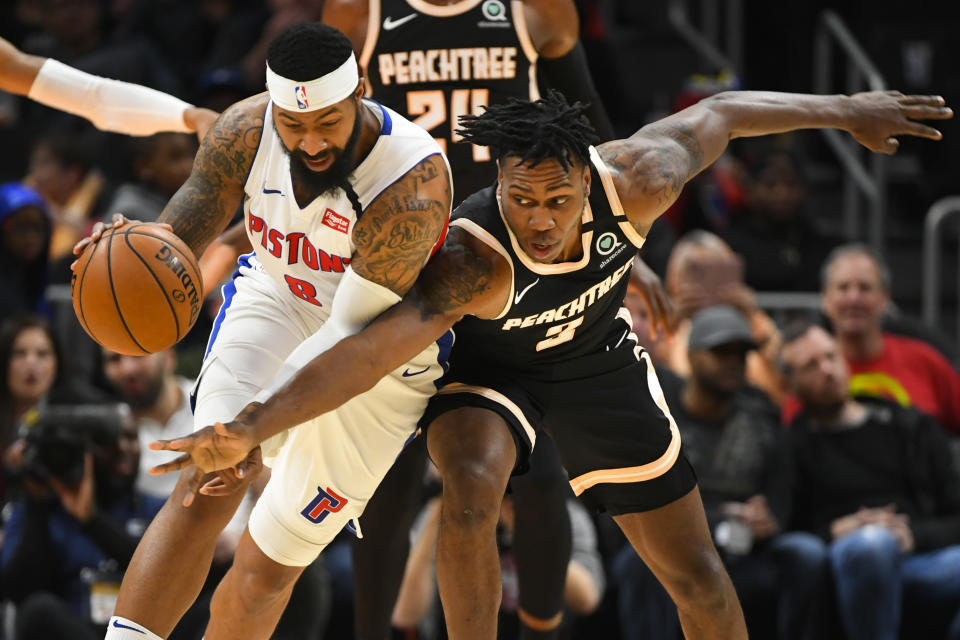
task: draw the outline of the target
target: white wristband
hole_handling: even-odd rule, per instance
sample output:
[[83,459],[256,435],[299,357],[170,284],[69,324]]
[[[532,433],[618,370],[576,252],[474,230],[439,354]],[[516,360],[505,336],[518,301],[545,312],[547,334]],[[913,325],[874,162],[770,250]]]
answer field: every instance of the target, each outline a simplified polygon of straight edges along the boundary
[[192,105],[170,95],[143,86],[100,77],[79,70],[52,59],[46,59],[28,92],[28,97],[43,104],[87,119],[99,129],[134,136],[148,136],[160,132],[190,132],[183,120],[183,112]]

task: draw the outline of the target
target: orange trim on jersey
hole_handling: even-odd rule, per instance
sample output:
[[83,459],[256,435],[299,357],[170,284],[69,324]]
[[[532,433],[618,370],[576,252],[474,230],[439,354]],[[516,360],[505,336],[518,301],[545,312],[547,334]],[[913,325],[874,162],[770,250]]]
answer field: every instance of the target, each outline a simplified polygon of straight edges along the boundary
[[[592,244],[593,230],[581,233],[583,254],[581,259],[576,262],[553,263],[549,264],[536,262],[528,256],[519,244],[504,214],[501,200],[498,189],[497,199],[498,207],[502,219],[506,227],[511,244],[517,256],[525,267],[535,273],[542,275],[551,275],[576,271],[588,265],[590,260],[590,251]],[[592,210],[588,198],[585,198],[585,204],[580,224],[584,225],[593,220]]]
[[648,387],[656,403],[670,423],[671,440],[665,452],[657,459],[647,464],[633,467],[595,470],[574,478],[569,482],[576,496],[596,485],[603,483],[630,483],[646,481],[656,478],[669,471],[678,459],[681,446],[681,437],[675,421],[670,412],[649,356],[649,355],[638,346],[635,351],[640,359],[644,359],[648,366]]
[[[626,216],[611,173],[594,146],[589,146],[590,157],[600,176],[608,201],[615,216]],[[628,239],[638,248],[642,247],[645,242],[645,237],[638,233],[628,219],[618,223],[621,230]]]
[[362,51],[360,53],[360,65],[365,77],[365,97],[372,97],[373,89],[369,74],[369,64],[376,46],[379,37],[381,0],[369,0],[368,9],[368,23]]
[[504,257],[509,265],[511,270],[510,287],[509,295],[502,311],[494,319],[499,319],[505,316],[511,307],[514,294],[515,275],[513,262],[509,253],[495,237],[476,223],[470,220],[464,218],[460,218],[451,222],[451,226],[460,227],[486,244]]
[[528,76],[528,87],[529,99],[533,101],[539,99],[541,96],[537,79],[537,64],[539,53],[533,44],[527,25],[522,0],[511,0],[511,9],[516,33],[522,49],[529,63]]
[[520,408],[508,398],[502,394],[490,388],[468,385],[461,383],[449,383],[438,390],[437,395],[446,395],[460,393],[471,393],[479,395],[495,402],[506,408],[519,422],[527,435],[532,450],[535,444],[536,438],[536,432],[528,421]]
[[431,4],[423,0],[407,0],[408,5],[412,8],[424,14],[436,17],[450,17],[460,15],[479,5],[482,0],[464,0],[448,5],[437,5]]
[[517,611],[517,615],[521,623],[525,626],[535,631],[542,632],[548,632],[558,627],[562,621],[563,617],[563,612],[562,610],[550,618],[546,619],[533,616],[518,606]]

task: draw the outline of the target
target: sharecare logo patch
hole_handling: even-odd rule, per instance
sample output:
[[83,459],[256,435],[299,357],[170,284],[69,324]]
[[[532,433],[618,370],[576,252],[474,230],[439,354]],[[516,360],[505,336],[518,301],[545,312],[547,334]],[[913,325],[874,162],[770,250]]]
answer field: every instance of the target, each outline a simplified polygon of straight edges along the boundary
[[327,208],[324,213],[322,220],[322,224],[343,233],[348,233],[349,227],[349,220],[330,209]]

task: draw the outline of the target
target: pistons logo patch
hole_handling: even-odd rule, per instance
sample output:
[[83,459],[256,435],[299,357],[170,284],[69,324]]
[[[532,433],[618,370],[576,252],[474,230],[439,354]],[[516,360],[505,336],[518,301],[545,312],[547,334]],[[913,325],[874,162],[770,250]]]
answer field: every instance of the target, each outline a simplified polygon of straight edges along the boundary
[[327,208],[324,213],[322,220],[322,224],[342,233],[348,233],[349,227],[349,220],[345,217],[335,212],[331,209]]
[[309,104],[304,86],[300,85],[294,87],[295,95],[296,102],[299,109],[305,109],[309,108]]
[[312,499],[310,503],[301,511],[301,515],[314,524],[319,524],[331,513],[337,513],[347,504],[348,500],[335,493],[332,489],[328,488],[325,491],[322,487],[317,487],[318,495]]

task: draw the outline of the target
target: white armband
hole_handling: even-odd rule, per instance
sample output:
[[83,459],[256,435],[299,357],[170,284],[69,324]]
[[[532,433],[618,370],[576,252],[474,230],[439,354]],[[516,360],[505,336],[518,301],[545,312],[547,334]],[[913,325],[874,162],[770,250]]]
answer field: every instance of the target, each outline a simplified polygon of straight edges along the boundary
[[52,59],[47,59],[41,67],[28,93],[28,97],[47,106],[85,118],[99,129],[134,136],[148,136],[160,132],[191,132],[182,119],[184,111],[192,105],[168,94],[143,86],[96,76],[71,67]]
[[389,289],[357,275],[351,267],[347,267],[335,293],[329,318],[319,330],[304,341],[289,355],[272,381],[256,396],[255,401],[264,402],[286,383],[301,369],[316,357],[329,349],[342,339],[360,332],[368,324],[385,311],[399,302],[401,297]]

